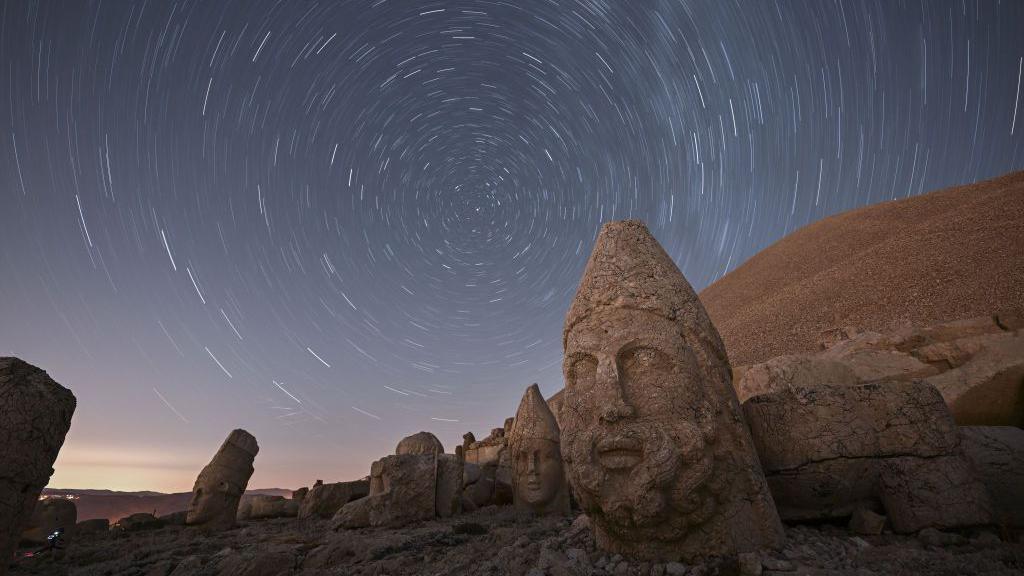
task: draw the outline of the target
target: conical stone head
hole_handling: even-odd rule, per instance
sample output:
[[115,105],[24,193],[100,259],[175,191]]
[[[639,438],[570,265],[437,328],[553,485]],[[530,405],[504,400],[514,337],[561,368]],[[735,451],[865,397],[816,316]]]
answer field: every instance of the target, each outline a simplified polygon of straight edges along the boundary
[[540,392],[537,384],[532,384],[525,392],[510,428],[507,442],[511,457],[513,493],[513,501],[518,513],[534,515],[557,514],[569,514],[568,488],[560,448],[560,435],[557,422]]
[[259,449],[255,438],[245,430],[237,429],[230,433],[208,465],[201,471],[194,485],[193,496],[187,512],[186,521],[187,525],[200,525],[216,529],[228,528],[234,525],[240,499],[254,470],[253,463]]
[[573,489],[593,524],[598,545],[607,550],[639,558],[692,561],[704,557],[774,547],[782,541],[782,529],[732,386],[729,367],[722,342],[690,284],[641,221],[620,221],[603,225],[566,320],[563,336],[565,391],[560,415],[562,450]]

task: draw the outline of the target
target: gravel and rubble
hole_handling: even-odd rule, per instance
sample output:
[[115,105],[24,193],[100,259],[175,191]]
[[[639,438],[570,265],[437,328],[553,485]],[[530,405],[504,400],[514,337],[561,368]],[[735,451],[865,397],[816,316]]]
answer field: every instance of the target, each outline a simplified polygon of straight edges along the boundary
[[743,554],[736,558],[716,558],[697,565],[635,561],[597,551],[586,516],[517,521],[512,507],[491,507],[450,518],[430,521],[400,529],[371,528],[334,532],[326,519],[278,519],[248,522],[225,532],[210,532],[173,525],[150,531],[80,535],[57,557],[22,558],[11,571],[12,575],[81,576],[248,576],[319,575],[386,576],[472,574],[486,576],[756,576],[821,575],[854,576],[919,574],[938,575],[1024,575],[1024,545],[1019,534],[999,534],[994,529],[944,533],[930,528],[914,536],[888,534],[856,535],[844,526],[829,524],[787,526],[785,547],[769,554]]

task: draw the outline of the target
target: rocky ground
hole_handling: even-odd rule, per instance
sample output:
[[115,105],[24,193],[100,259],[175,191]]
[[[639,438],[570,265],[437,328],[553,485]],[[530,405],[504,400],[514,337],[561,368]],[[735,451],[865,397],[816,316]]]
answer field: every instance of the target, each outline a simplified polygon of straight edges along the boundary
[[993,531],[946,533],[928,530],[916,536],[854,536],[845,527],[830,525],[788,527],[786,548],[763,557],[747,556],[692,566],[631,561],[596,551],[585,517],[517,522],[510,507],[489,507],[468,514],[400,529],[364,529],[334,533],[326,520],[282,519],[247,523],[226,532],[206,533],[178,526],[121,535],[82,535],[70,542],[62,557],[21,558],[13,569],[11,575],[86,576],[207,576],[350,575],[382,576],[467,574],[528,576],[635,575],[739,575],[743,574],[871,576],[875,574],[982,575],[1024,574],[1024,545],[1018,535],[1004,534],[1005,542]]

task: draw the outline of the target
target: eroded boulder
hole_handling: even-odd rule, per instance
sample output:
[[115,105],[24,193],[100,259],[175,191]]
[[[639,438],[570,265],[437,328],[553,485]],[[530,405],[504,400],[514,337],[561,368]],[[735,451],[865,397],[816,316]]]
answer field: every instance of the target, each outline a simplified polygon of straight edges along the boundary
[[437,487],[436,454],[403,454],[388,456],[372,463],[369,496],[344,504],[331,521],[336,529],[376,526],[401,527],[417,521],[433,519],[436,515],[435,500]]
[[330,518],[336,514],[343,506],[352,501],[364,497],[369,494],[369,482],[365,480],[331,483],[320,483],[313,486],[302,500],[298,510],[298,518],[302,519],[311,517]]
[[404,438],[398,443],[396,450],[396,454],[439,454],[444,453],[444,449],[441,443],[433,433],[422,431]]
[[960,428],[963,449],[966,456],[973,464],[986,486],[993,502],[997,522],[1004,526],[1024,528],[1024,429],[1008,426],[968,426]]
[[[53,471],[52,466],[68,432],[76,405],[75,397],[70,391],[52,380],[44,371],[19,359],[11,357],[0,357],[0,558],[11,558],[25,524],[33,513],[41,491],[46,486]],[[7,562],[0,562],[0,576],[7,573]]]
[[850,386],[834,385],[795,388],[754,397],[742,406],[781,517],[786,520],[804,520],[850,516],[858,506],[871,509],[883,506],[895,530],[910,533],[925,527],[950,527],[983,524],[991,520],[991,508],[985,489],[962,453],[957,427],[937,390],[922,382],[885,382]]
[[527,516],[556,514],[568,516],[570,509],[569,492],[560,449],[560,431],[554,416],[540,392],[538,385],[533,383],[525,392],[508,435],[508,447],[512,468],[513,501],[518,514]]

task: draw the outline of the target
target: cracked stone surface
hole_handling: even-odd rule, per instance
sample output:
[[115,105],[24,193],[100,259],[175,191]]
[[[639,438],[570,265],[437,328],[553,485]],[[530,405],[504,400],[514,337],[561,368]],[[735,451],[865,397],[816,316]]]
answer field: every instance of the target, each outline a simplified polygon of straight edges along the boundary
[[962,451],[958,429],[937,389],[925,383],[896,381],[849,386],[833,385],[795,388],[750,398],[743,406],[763,466],[781,516],[788,521],[849,516],[857,507],[876,508],[883,505],[895,529],[909,533],[925,527],[970,526],[990,522],[992,510],[984,485]]
[[782,529],[731,382],[731,372],[722,342],[691,286],[641,221],[609,222],[602,227],[566,320],[563,334],[565,391],[560,406],[562,449],[573,491],[592,523],[598,546],[610,552],[638,558],[665,560],[691,560],[707,555],[736,553],[776,547],[782,542]]
[[[46,486],[53,471],[52,466],[68,432],[76,405],[76,399],[70,391],[54,381],[42,370],[15,357],[0,357],[0,559],[9,557],[35,507],[41,490]],[[0,561],[0,576],[7,571],[6,562]]]
[[1001,526],[1024,528],[1024,429],[1010,426],[968,426],[960,428],[964,454],[971,460],[987,487],[992,498],[996,514],[996,519]]

